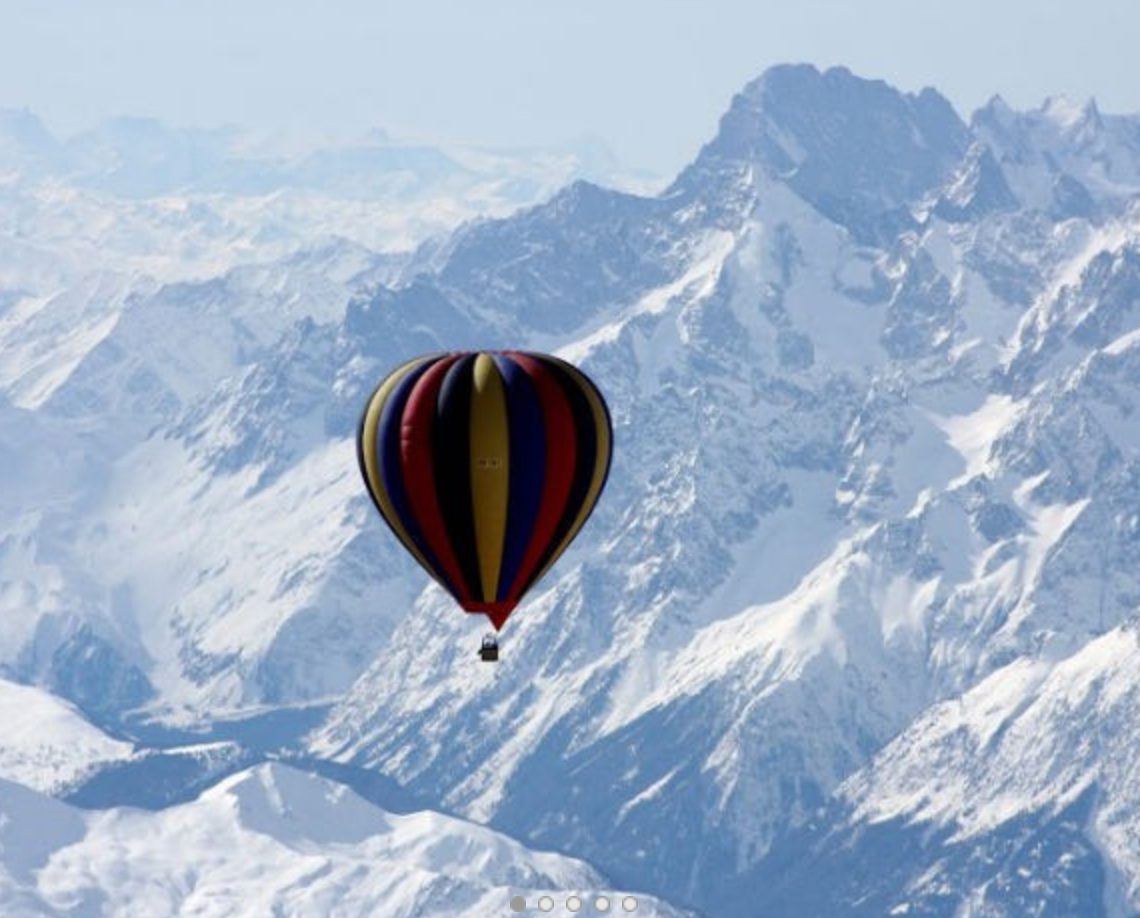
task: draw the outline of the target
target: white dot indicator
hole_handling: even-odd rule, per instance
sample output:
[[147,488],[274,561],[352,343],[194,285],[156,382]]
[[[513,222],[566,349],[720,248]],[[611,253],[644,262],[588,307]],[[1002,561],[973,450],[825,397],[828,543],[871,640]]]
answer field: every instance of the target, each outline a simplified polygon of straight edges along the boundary
[[572,912],[576,912],[580,910],[582,906],[582,900],[575,896],[571,896],[567,901],[567,908]]
[[598,896],[595,901],[595,908],[602,913],[608,911],[610,907],[610,903],[608,898],[604,896]]
[[549,912],[553,910],[554,906],[554,902],[552,898],[548,896],[544,896],[539,899],[538,906],[544,912]]
[[622,906],[625,911],[630,912],[636,910],[638,904],[636,898],[632,896],[628,896],[623,899]]

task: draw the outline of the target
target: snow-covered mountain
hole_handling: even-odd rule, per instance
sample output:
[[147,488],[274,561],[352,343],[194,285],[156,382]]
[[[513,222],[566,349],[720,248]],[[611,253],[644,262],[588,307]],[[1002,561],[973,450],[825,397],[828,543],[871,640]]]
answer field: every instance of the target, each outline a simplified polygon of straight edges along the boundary
[[259,136],[230,127],[207,130],[171,128],[150,118],[113,118],[86,132],[59,141],[30,111],[0,110],[0,239],[0,282],[17,291],[47,295],[87,274],[150,275],[163,280],[205,280],[236,266],[271,262],[323,241],[347,240],[375,251],[404,253],[463,222],[485,216],[501,216],[546,198],[569,181],[582,178],[644,189],[660,185],[656,177],[625,171],[599,141],[587,138],[560,148],[503,150],[420,145],[399,141],[378,130],[359,138],[298,141]]
[[68,918],[98,914],[110,918],[190,914],[210,918],[240,915],[324,915],[332,918],[485,915],[511,914],[510,900],[521,896],[533,912],[545,896],[558,908],[544,910],[559,915],[574,914],[566,904],[572,895],[590,903],[600,895],[617,902],[633,899],[637,913],[664,918],[683,918],[683,914],[644,895],[608,888],[603,877],[585,863],[551,853],[536,853],[481,826],[431,813],[393,814],[373,806],[342,786],[278,765],[265,765],[230,776],[191,802],[154,812],[127,809],[86,813],[0,779],[0,907],[11,918]]
[[[888,915],[1126,917],[1140,912],[1132,700],[1140,587],[1140,120],[1052,98],[1037,112],[1015,112],[997,98],[966,123],[934,89],[910,95],[843,70],[771,69],[735,97],[714,137],[666,190],[651,197],[580,181],[509,217],[477,220],[394,260],[352,236],[248,260],[231,244],[218,272],[172,277],[130,262],[119,272],[49,290],[62,262],[32,257],[0,267],[0,450],[7,475],[0,485],[0,663],[9,679],[47,687],[134,744],[69,793],[83,804],[172,801],[191,823],[211,818],[194,807],[261,778],[240,769],[271,754],[362,787],[363,774],[382,776],[420,806],[458,815],[536,847],[585,859],[614,882],[722,918]],[[474,658],[480,624],[458,612],[397,547],[369,506],[354,466],[354,426],[366,392],[397,362],[430,349],[530,346],[580,362],[609,398],[615,424],[615,460],[605,496],[576,543],[509,622],[497,668]],[[162,181],[223,181],[190,153],[225,138],[185,138],[180,160],[161,159]],[[206,756],[164,749],[163,729],[230,744]],[[239,776],[198,798],[146,787],[180,774],[194,791],[227,772]],[[322,162],[329,189],[371,160],[363,154]],[[116,142],[114,132],[83,141],[91,163]],[[115,181],[157,182],[132,159]],[[24,148],[46,142],[31,123],[16,118]],[[446,186],[451,166],[412,165]],[[52,154],[57,172],[76,154],[65,144]],[[109,186],[72,178],[74,187],[107,195]]]

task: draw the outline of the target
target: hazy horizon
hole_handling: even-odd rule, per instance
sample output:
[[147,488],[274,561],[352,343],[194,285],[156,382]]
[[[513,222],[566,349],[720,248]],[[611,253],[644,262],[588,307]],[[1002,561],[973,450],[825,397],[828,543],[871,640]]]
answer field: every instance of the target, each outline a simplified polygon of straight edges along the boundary
[[173,0],[111,0],[94,8],[73,0],[47,5],[15,0],[0,15],[0,108],[29,108],[57,135],[68,136],[113,116],[155,117],[172,126],[210,128],[228,124],[286,134],[356,136],[378,127],[403,140],[494,146],[552,146],[591,136],[601,139],[625,166],[666,174],[679,170],[711,136],[734,93],[773,64],[807,62],[823,69],[838,65],[913,93],[930,85],[946,96],[964,118],[997,93],[1017,108],[1037,108],[1047,96],[1095,97],[1104,112],[1140,112],[1140,85],[1132,78],[1132,36],[1140,33],[1140,6],[1090,0],[1074,18],[1070,4],[1014,2],[1000,6],[978,0],[920,9],[902,0],[870,0],[857,6],[810,0],[794,5],[746,5],[736,0],[627,0],[619,5],[593,0],[558,7],[527,0],[487,0],[476,9],[441,0],[410,4],[337,0],[325,3],[201,0],[191,7]]

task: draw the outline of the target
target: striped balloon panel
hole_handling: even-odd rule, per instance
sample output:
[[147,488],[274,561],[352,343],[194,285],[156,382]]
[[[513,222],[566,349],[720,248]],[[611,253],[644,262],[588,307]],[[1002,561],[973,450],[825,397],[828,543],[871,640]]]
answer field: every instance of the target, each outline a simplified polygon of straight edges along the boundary
[[362,474],[375,505],[405,548],[469,612],[484,612],[499,629],[524,595],[565,550],[588,518],[604,487],[612,455],[612,428],[608,410],[597,388],[580,370],[557,358],[535,353],[507,351],[428,355],[403,364],[379,385],[366,405],[359,428],[358,457]]

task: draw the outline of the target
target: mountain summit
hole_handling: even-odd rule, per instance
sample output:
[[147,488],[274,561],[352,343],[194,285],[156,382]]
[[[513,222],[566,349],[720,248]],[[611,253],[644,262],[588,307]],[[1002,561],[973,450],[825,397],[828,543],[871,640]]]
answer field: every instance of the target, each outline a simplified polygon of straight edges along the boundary
[[970,143],[969,131],[945,98],[930,88],[917,95],[901,94],[883,82],[859,78],[843,67],[820,72],[809,64],[771,68],[737,95],[721,120],[718,133],[681,177],[680,184],[700,186],[755,169],[787,183],[798,195],[830,219],[848,228],[857,239],[873,242],[879,233],[898,232],[907,207],[944,182]]

